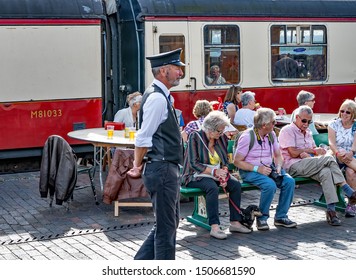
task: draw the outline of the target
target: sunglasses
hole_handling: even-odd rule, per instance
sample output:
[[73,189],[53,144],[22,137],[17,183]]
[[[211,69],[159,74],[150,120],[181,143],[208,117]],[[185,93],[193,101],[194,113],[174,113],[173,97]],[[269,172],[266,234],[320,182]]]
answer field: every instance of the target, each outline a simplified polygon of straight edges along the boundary
[[302,119],[301,120],[302,123],[306,123],[310,124],[314,122],[312,120]]
[[345,113],[349,115],[352,113],[350,111],[340,110],[340,113]]

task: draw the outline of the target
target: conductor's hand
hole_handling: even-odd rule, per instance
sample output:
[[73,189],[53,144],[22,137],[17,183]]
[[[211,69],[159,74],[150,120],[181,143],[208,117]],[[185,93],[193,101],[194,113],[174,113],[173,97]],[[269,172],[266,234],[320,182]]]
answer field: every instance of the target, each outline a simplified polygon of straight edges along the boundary
[[134,167],[127,172],[127,175],[133,178],[139,178],[141,177],[143,165],[141,163],[141,165],[137,167],[137,165],[136,167],[134,162]]

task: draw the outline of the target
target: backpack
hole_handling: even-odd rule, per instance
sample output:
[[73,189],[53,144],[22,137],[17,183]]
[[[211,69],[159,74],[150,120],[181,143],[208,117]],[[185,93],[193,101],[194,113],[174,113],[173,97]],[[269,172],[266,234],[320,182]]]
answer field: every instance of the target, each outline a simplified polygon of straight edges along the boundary
[[[251,150],[253,146],[255,141],[255,137],[253,129],[249,129],[250,136],[249,151]],[[271,130],[271,132],[268,134],[268,138],[270,146],[272,146],[274,143],[275,138],[274,137]],[[239,139],[243,132],[236,134],[234,150],[236,150],[238,142]],[[353,129],[355,125],[355,132],[356,130],[356,122],[355,122],[353,127]]]

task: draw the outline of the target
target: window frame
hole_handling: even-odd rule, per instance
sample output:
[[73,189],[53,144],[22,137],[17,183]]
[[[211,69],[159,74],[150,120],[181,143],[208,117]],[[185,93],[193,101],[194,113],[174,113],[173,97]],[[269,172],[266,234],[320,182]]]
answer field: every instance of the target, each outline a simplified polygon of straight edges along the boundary
[[[274,23],[269,26],[270,50],[270,78],[273,84],[317,82],[325,82],[327,79],[328,43],[327,36],[328,30],[326,25],[320,24],[289,23],[285,24]],[[320,31],[322,38],[318,40],[316,38],[316,33]],[[290,60],[293,59],[295,63]]]
[[[203,84],[208,87],[217,86],[224,86],[232,84],[236,85],[241,83],[241,35],[240,27],[236,24],[228,24],[224,23],[214,24],[204,24],[202,31],[203,33],[203,70]],[[220,69],[220,72],[226,83],[209,84],[210,68],[214,65],[218,65]],[[226,37],[230,34],[235,36]]]

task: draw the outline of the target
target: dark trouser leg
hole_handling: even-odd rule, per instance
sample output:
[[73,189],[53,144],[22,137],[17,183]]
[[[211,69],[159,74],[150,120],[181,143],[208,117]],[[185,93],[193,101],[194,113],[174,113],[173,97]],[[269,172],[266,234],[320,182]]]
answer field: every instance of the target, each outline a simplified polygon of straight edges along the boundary
[[145,186],[150,194],[157,225],[154,226],[136,255],[135,259],[147,260],[152,259],[175,259],[176,232],[179,222],[179,169],[178,165],[161,161],[163,162],[156,162],[148,163],[143,178]]

